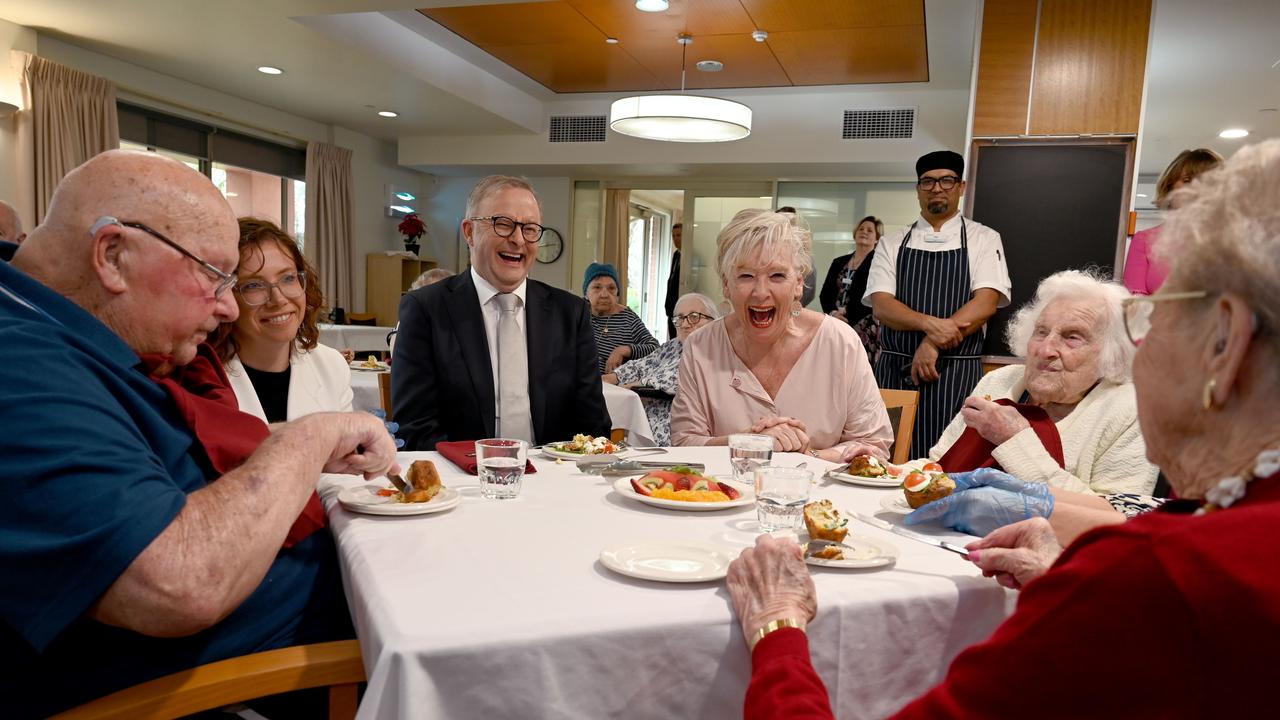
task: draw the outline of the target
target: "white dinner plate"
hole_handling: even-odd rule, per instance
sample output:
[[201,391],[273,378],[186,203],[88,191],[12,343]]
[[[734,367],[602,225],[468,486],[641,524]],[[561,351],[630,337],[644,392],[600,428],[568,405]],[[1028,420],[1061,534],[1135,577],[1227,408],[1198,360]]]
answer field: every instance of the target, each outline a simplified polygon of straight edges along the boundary
[[[578,453],[559,450],[551,446],[565,443],[553,443],[545,445],[540,448],[541,452],[546,456],[555,459],[560,459],[577,460],[589,458],[595,458],[608,456],[612,457],[629,449],[625,443],[621,442],[612,442],[616,450],[612,453]],[[563,441],[566,443],[570,441]]]
[[423,503],[402,503],[393,501],[391,497],[378,496],[377,491],[387,487],[376,482],[348,487],[339,493],[338,500],[346,508],[355,512],[378,515],[416,515],[440,512],[456,507],[461,502],[461,494],[454,488],[444,488],[430,501]]
[[894,563],[898,556],[897,548],[889,543],[851,534],[846,536],[841,544],[844,558],[839,560],[834,560],[805,556],[805,562],[817,566],[837,568],[870,568],[884,566]]
[[682,583],[713,581],[726,577],[729,564],[737,553],[726,547],[705,542],[687,541],[649,541],[616,545],[602,550],[599,557],[602,564],[609,569],[626,576],[656,581]]
[[387,371],[391,368],[388,363],[380,361],[377,363],[377,367],[368,366],[365,361],[354,361],[348,364],[351,369],[356,371],[379,372]]
[[880,498],[880,505],[883,510],[904,515],[911,513],[913,510],[907,503],[904,495],[900,492],[885,495]]
[[738,499],[722,502],[698,502],[674,500],[653,497],[637,493],[630,484],[632,477],[621,477],[614,482],[613,487],[616,492],[625,497],[650,505],[666,509],[695,512],[702,511],[713,511],[739,507],[753,504],[755,499],[754,491],[751,486],[731,481],[721,481],[739,490],[741,494]]
[[901,479],[887,476],[876,478],[859,476],[833,470],[826,473],[826,476],[843,483],[860,486],[878,488],[894,488],[899,487],[901,483]]

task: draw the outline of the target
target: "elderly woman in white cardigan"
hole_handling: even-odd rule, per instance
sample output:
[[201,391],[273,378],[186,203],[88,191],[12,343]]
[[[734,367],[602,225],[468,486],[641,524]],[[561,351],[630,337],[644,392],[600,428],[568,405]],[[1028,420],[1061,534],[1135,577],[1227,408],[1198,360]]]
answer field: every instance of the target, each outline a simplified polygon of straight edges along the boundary
[[[1129,294],[1121,285],[1070,269],[1043,279],[1032,301],[1019,310],[1007,328],[1007,345],[1026,362],[987,373],[928,455],[951,470],[944,458],[963,454],[957,443],[979,438],[988,445],[990,458],[1006,472],[1026,482],[1045,483],[1055,489],[1102,496],[1119,494],[1150,495],[1157,480],[1157,468],[1146,460],[1146,448],[1139,428],[1131,370],[1134,347],[1125,334],[1122,302]],[[1037,433],[1023,413],[1000,399],[1040,409],[1052,423],[1061,444],[1061,465],[1050,442]]]

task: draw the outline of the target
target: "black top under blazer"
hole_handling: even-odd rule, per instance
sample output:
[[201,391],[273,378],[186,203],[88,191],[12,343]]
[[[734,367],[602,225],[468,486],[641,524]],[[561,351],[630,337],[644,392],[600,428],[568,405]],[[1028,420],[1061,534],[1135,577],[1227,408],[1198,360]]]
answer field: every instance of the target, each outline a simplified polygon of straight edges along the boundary
[[[470,270],[404,295],[399,306],[399,328],[392,366],[393,414],[406,450],[432,450],[439,441],[476,440],[495,436],[495,390],[484,320]],[[526,288],[525,326],[527,338],[530,408],[536,443],[570,440],[577,433],[608,436],[612,425],[604,402],[601,379],[597,369],[596,347],[589,320],[589,306],[582,298],[529,278]]]

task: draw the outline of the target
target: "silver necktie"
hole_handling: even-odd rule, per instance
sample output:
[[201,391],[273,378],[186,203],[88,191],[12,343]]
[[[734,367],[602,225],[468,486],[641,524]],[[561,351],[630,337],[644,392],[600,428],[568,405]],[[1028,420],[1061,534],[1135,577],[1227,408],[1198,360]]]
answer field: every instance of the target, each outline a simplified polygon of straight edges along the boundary
[[529,394],[528,362],[526,338],[517,321],[518,297],[510,293],[500,293],[494,297],[500,309],[497,337],[498,383],[497,393],[499,402],[495,430],[498,437],[520,439],[533,443]]

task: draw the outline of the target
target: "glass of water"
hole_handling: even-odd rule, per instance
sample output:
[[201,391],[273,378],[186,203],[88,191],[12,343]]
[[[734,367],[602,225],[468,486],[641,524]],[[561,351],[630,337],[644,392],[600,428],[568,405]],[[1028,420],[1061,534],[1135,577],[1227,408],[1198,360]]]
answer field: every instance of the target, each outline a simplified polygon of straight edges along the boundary
[[767,435],[739,434],[731,434],[728,441],[731,463],[733,470],[733,479],[738,482],[747,484],[751,483],[756,469],[768,465],[771,459],[774,446],[774,439]]
[[484,497],[492,499],[510,499],[518,496],[522,486],[522,477],[525,471],[527,460],[527,442],[517,439],[487,439],[475,442],[478,473],[481,493]]
[[800,527],[804,506],[808,500],[813,476],[812,472],[804,469],[787,467],[759,467],[754,472],[757,514],[759,523],[763,532],[796,529]]

